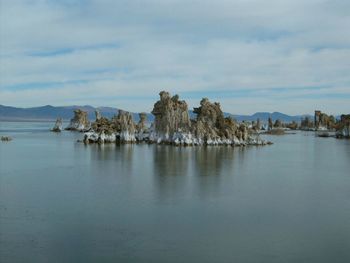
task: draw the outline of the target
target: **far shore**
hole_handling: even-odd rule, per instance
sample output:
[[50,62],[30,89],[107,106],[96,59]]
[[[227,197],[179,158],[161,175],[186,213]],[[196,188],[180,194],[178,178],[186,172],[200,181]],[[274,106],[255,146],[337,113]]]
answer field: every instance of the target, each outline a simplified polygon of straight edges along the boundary
[[[30,119],[24,118],[26,119],[20,118],[10,118],[8,119],[4,118],[0,118],[0,122],[54,122],[57,120],[55,119]],[[69,119],[63,119],[63,122],[69,122]]]

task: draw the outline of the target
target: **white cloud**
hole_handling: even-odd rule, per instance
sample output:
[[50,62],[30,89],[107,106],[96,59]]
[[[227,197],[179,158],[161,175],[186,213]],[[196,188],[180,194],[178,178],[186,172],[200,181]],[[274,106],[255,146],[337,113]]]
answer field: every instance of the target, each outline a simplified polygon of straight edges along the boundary
[[[151,98],[156,99],[159,91],[164,89],[179,93],[186,97],[186,92],[196,92],[198,98],[192,96],[188,98],[192,106],[194,100],[199,101],[202,92],[217,90],[231,92],[233,96],[220,98],[223,109],[235,113],[251,113],[255,111],[283,111],[289,113],[312,112],[315,107],[334,113],[348,110],[347,106],[350,98],[350,57],[350,15],[345,11],[350,9],[349,1],[291,1],[261,1],[255,0],[223,1],[100,1],[65,1],[61,3],[54,1],[26,1],[0,0],[0,104],[26,106],[46,104],[60,105],[65,104],[87,104],[117,106],[132,110],[150,110],[153,105]],[[248,95],[234,97],[235,91],[255,90]],[[323,87],[306,91],[304,87]],[[339,94],[335,96],[324,99],[327,94]]]

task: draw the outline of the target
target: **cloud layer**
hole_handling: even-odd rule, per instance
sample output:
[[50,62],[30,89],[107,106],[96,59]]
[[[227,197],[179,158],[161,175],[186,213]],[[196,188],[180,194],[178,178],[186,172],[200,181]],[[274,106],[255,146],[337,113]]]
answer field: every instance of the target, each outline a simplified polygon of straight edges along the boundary
[[181,0],[135,1],[89,0],[63,1],[43,0],[34,1],[0,0],[0,104],[20,106],[86,104],[97,106],[114,106],[136,111],[149,111],[160,90],[168,90],[189,101],[190,106],[195,106],[203,96],[220,101],[225,111],[236,113],[252,113],[256,111],[281,111],[292,114],[310,113],[316,108],[335,114],[349,111],[350,91],[350,2],[345,0],[321,1],[282,0],[189,1]]

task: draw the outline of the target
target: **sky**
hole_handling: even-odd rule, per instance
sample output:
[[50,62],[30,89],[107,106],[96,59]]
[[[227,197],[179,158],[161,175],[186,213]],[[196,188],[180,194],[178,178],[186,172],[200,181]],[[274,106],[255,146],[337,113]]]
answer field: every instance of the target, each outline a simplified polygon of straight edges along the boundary
[[46,105],[84,105],[116,107],[131,111],[151,111],[160,91],[166,90],[173,94],[177,94],[188,102],[190,108],[197,106],[202,96],[214,101],[219,101],[224,111],[236,114],[250,114],[260,111],[278,111],[290,114],[312,113],[316,108],[330,114],[350,113],[350,0],[344,0],[184,0],[39,0],[0,0],[0,104],[22,107]]

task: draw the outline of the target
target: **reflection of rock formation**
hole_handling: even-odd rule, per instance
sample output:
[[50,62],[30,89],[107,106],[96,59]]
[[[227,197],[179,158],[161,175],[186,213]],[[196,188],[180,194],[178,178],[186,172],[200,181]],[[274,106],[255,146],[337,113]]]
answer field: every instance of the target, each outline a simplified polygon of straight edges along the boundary
[[63,130],[62,123],[62,118],[58,118],[56,121],[55,125],[54,126],[51,130],[51,131],[56,132],[61,132]]
[[71,120],[70,123],[66,129],[66,130],[79,131],[86,131],[90,129],[90,121],[89,123],[87,112],[83,111],[79,109],[75,109],[77,110],[74,110],[74,116]]
[[234,149],[225,147],[206,147],[202,148],[195,149],[195,156],[196,166],[195,173],[200,176],[217,176],[221,174],[224,160],[229,156],[233,154]]
[[[159,202],[168,202],[172,200],[178,200],[178,198],[183,198],[187,195],[195,196],[201,198],[211,198],[223,193],[222,182],[233,179],[235,162],[241,164],[245,161],[236,159],[242,154],[234,155],[238,149],[230,147],[185,147],[155,146],[149,149],[153,149],[153,184],[155,192],[159,197]],[[225,176],[227,180],[222,180]]]
[[350,138],[350,114],[346,115],[341,115],[341,119],[340,120],[336,125],[336,137],[339,138]]
[[161,198],[158,199],[161,201],[166,201],[173,198],[177,196],[181,196],[187,192],[188,193],[190,192],[188,188],[190,186],[187,175],[190,174],[189,169],[189,164],[191,161],[191,153],[193,148],[186,147],[182,147],[160,146],[157,145],[149,149],[153,150],[151,155],[153,159],[153,181],[156,192]]
[[155,146],[153,149],[154,166],[155,172],[158,176],[168,176],[185,175],[187,172],[190,155],[191,148],[172,147],[168,146],[164,147],[159,146]]
[[187,103],[185,101],[181,101],[177,95],[172,97],[168,92],[164,91],[160,92],[160,100],[155,103],[152,113],[154,114],[155,118],[154,122],[149,130],[146,126],[146,113],[140,113],[140,122],[136,125],[133,121],[131,114],[120,110],[118,115],[109,120],[102,117],[96,118],[96,122],[92,124],[93,131],[85,134],[85,142],[116,142],[114,141],[126,142],[145,141],[153,143],[166,143],[179,145],[264,145],[268,142],[263,141],[257,136],[252,136],[253,130],[245,123],[237,124],[236,121],[229,117],[225,118],[219,103],[211,103],[208,99],[204,98],[200,103],[200,107],[194,109],[194,113],[198,115],[195,120],[190,120]]

